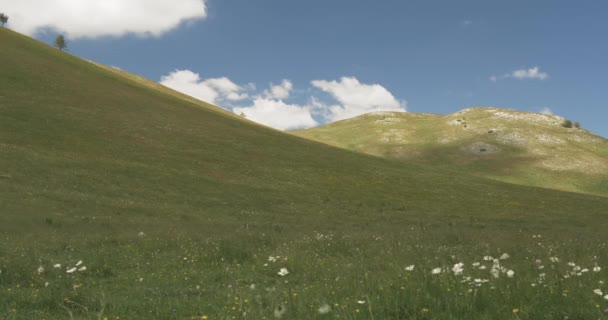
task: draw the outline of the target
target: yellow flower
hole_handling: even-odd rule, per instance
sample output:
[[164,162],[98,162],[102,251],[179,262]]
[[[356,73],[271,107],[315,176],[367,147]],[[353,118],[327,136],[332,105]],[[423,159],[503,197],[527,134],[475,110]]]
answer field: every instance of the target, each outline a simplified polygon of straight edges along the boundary
[[515,308],[511,311],[516,314],[519,313],[520,310],[517,308]]
[[358,313],[361,311],[357,308],[356,310],[355,308],[355,312]]
[[422,308],[421,311],[423,313],[428,313],[429,311],[429,309],[427,308]]

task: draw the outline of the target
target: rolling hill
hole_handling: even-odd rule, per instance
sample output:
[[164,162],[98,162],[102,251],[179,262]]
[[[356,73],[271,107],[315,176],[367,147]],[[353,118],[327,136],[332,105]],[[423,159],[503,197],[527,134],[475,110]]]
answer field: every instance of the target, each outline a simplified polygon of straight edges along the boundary
[[384,157],[442,167],[454,167],[462,171],[490,178],[519,184],[608,196],[608,140],[579,128],[566,128],[562,126],[565,119],[558,116],[523,112],[489,107],[479,108],[470,108],[445,116],[433,114],[389,112],[373,113],[312,129],[292,132],[296,135],[354,151]]
[[[607,198],[511,184],[482,178],[451,168],[381,158],[344,150],[260,126],[209,104],[195,100],[137,76],[77,58],[2,27],[0,37],[0,319],[267,319],[271,318],[310,319],[336,316],[346,319],[416,319],[421,317],[483,319],[510,318],[514,307],[535,319],[568,315],[578,319],[598,316],[593,288],[598,281],[590,276],[537,291],[529,285],[538,278],[532,261],[555,255],[587,266],[606,265]],[[489,265],[473,270],[468,265],[490,255],[504,257],[507,251],[513,257],[502,263],[515,270],[490,283]],[[459,261],[467,261],[468,282],[452,281],[450,268]],[[564,303],[561,289],[569,289],[575,302]]]

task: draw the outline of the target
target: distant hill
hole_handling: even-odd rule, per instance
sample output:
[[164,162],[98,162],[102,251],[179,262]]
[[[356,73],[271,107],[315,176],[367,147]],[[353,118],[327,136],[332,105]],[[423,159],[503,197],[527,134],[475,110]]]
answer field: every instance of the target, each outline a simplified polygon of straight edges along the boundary
[[293,134],[343,148],[368,154],[437,166],[519,184],[601,195],[608,195],[608,140],[579,128],[566,128],[562,125],[565,119],[558,116],[524,112],[490,107],[465,109],[449,115],[442,115],[419,113],[377,112],[311,129],[293,132]]

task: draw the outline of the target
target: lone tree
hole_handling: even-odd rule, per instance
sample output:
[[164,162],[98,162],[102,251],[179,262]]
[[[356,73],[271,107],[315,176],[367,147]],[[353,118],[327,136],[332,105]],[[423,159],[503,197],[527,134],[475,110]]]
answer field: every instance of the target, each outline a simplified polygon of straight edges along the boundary
[[571,120],[567,119],[565,119],[562,124],[563,127],[568,128],[572,128],[573,126],[573,124]]
[[63,35],[58,35],[55,40],[54,42],[54,46],[58,48],[61,52],[62,51],[66,48],[67,48],[67,44]]
[[6,14],[2,13],[0,13],[0,21],[3,27],[4,27],[4,25],[8,22],[9,18]]

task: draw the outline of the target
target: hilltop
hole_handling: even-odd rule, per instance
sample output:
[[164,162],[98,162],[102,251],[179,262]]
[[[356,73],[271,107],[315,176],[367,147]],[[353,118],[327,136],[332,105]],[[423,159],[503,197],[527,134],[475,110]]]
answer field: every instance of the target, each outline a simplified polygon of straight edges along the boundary
[[608,195],[608,140],[580,128],[566,128],[562,125],[565,119],[559,116],[525,112],[491,107],[465,109],[449,115],[442,115],[419,113],[377,112],[311,129],[292,132],[296,135],[343,148],[372,155],[449,168],[490,178],[520,184],[602,195]]
[[[547,281],[548,287],[539,285],[536,260],[559,255],[563,262],[574,261],[583,266],[608,265],[605,253],[608,198],[503,183],[444,168],[380,158],[344,150],[264,127],[203,102],[195,100],[137,76],[86,61],[0,27],[0,284],[0,318],[15,319],[310,319],[328,317],[348,319],[416,319],[420,318],[491,319],[511,318],[514,307],[530,318],[598,318],[597,297],[592,291],[606,270],[586,274],[572,281]],[[465,271],[454,275],[451,269],[466,261]],[[564,302],[563,290],[568,291],[574,301]],[[492,257],[502,257],[500,270]],[[554,268],[547,278],[560,276]]]

